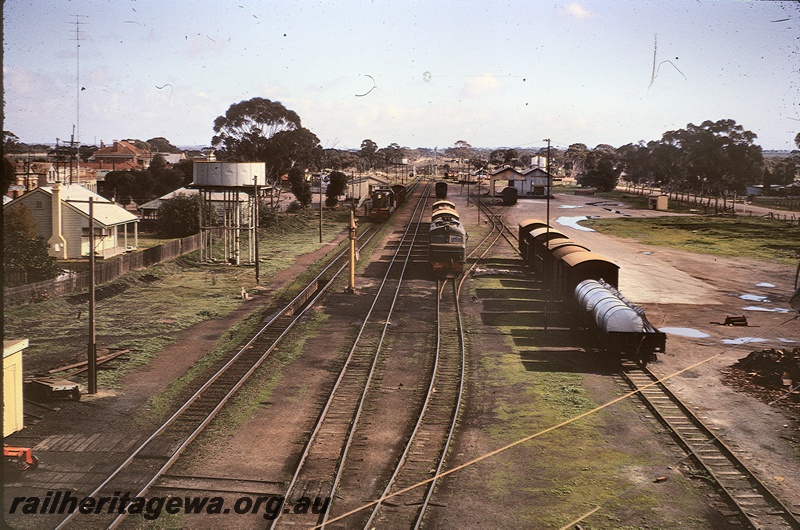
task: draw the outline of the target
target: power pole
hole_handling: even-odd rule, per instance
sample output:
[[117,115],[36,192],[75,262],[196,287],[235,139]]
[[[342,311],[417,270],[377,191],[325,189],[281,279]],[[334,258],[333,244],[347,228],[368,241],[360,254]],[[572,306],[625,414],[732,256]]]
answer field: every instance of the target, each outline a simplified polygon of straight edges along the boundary
[[95,282],[96,284],[95,271],[94,236],[94,197],[89,197],[89,252],[90,274],[89,309],[89,325],[88,360],[88,394],[97,394],[96,323],[95,314]]
[[254,194],[253,215],[254,237],[254,248],[255,270],[255,281],[256,285],[259,285],[260,275],[259,256],[258,227],[259,206],[258,185],[258,177],[254,175]]
[[[550,173],[550,138],[543,140],[547,142],[546,175],[546,209],[546,226],[547,240],[549,244],[550,218],[550,197],[552,189]],[[545,259],[543,273],[544,271],[544,278],[547,283],[545,299],[544,324],[544,331],[547,332],[548,328],[548,301],[551,294],[550,289],[550,283],[548,276],[548,261]]]

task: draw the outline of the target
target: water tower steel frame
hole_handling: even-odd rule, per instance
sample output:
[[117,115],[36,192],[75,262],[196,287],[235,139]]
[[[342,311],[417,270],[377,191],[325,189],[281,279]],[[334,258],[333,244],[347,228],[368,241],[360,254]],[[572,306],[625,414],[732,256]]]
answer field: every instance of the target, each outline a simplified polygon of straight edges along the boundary
[[214,262],[215,240],[217,244],[222,243],[222,261],[237,265],[242,263],[241,247],[243,234],[247,245],[247,263],[254,264],[256,260],[256,224],[254,217],[256,200],[269,188],[266,183],[266,168],[264,163],[252,162],[222,162],[216,161],[202,162],[194,161],[194,179],[191,187],[200,190],[200,209],[199,214],[201,241],[200,248],[200,262]]

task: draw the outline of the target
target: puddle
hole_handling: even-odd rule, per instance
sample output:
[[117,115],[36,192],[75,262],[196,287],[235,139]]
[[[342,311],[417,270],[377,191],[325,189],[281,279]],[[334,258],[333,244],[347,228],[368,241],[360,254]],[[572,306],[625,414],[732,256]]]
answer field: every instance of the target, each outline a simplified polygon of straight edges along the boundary
[[757,306],[749,306],[742,308],[742,310],[749,311],[775,312],[778,313],[789,313],[790,309],[780,308],[769,308]]
[[581,221],[589,219],[589,217],[585,216],[579,216],[577,217],[560,217],[556,219],[556,222],[564,226],[568,226],[577,230],[584,231],[594,231],[596,230],[586,227],[577,224]]
[[778,342],[779,341],[783,343],[796,343],[797,341],[795,340],[783,338],[778,338]]
[[725,344],[735,345],[739,345],[751,343],[757,343],[768,342],[768,339],[751,337],[741,337],[743,338],[731,339],[723,339],[721,342]]
[[705,338],[710,336],[705,333],[698,330],[692,328],[670,327],[662,327],[658,329],[665,333],[669,334],[682,336],[696,338]]
[[643,251],[642,254],[645,255],[651,255],[652,253],[652,251]]
[[770,302],[770,301],[766,296],[760,295],[748,294],[744,294],[742,295],[738,295],[739,298],[743,300],[749,301],[764,302]]
[[772,288],[777,287],[773,284],[765,282],[761,282],[756,284],[757,287],[765,287]]
[[561,209],[573,209],[582,207],[583,206],[575,205],[559,205],[558,208]]

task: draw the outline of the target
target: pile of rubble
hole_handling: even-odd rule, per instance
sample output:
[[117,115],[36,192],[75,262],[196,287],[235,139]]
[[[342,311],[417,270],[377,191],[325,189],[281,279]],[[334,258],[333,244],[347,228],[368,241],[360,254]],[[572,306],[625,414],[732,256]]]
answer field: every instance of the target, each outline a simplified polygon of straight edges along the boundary
[[791,350],[782,350],[773,348],[751,352],[748,356],[737,361],[725,375],[723,379],[725,383],[742,389],[761,398],[768,403],[785,406],[800,412],[800,348],[795,348]]

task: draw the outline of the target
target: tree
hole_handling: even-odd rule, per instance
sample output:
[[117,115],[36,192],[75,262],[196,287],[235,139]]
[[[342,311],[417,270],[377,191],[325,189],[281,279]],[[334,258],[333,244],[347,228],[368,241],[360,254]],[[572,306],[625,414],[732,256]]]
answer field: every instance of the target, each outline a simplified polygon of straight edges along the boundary
[[304,208],[311,204],[312,200],[312,194],[310,185],[306,180],[305,175],[305,171],[296,165],[288,171],[288,178],[291,190],[299,205]]
[[329,174],[329,180],[326,192],[326,206],[335,206],[338,202],[338,196],[342,195],[346,191],[347,185],[347,175],[339,171],[334,171]]
[[518,153],[516,149],[506,149],[504,155],[504,163],[513,167],[517,167],[519,163],[519,157]]
[[582,143],[575,143],[570,145],[564,155],[566,172],[569,177],[575,178],[584,171],[584,164],[589,152],[589,151],[586,145]]
[[764,165],[760,146],[752,144],[757,136],[729,119],[714,122],[707,120],[698,126],[691,123],[684,129],[664,133],[662,141],[680,150],[683,156],[682,161],[683,170],[686,177],[685,186],[691,191],[703,194],[709,192],[717,197],[726,196],[730,192],[743,193],[748,182],[760,179]]
[[279,132],[301,128],[301,121],[298,115],[277,101],[257,97],[249,100],[232,104],[224,116],[219,116],[215,119],[213,129],[216,135],[212,137],[212,145],[217,148],[220,157],[232,161],[266,161],[266,152],[267,141]]
[[798,149],[800,149],[800,133],[799,133],[795,136],[794,141],[794,142]]
[[47,242],[44,238],[35,236],[35,226],[30,211],[22,204],[5,208],[3,218],[3,265],[5,270],[25,273],[27,282],[35,282],[47,280],[58,276],[62,270],[58,267],[56,258],[49,255]]
[[651,160],[651,154],[649,149],[641,142],[634,144],[627,144],[617,149],[617,153],[626,176],[626,180],[636,184],[642,184],[647,182],[651,179],[652,173],[650,164]]
[[165,157],[161,154],[156,154],[153,158],[150,164],[149,169],[153,171],[156,171],[167,168],[167,163]]
[[368,167],[372,169],[378,150],[378,146],[375,142],[370,139],[366,139],[362,141],[362,142],[358,153],[360,157],[366,159],[368,163]]
[[157,219],[157,231],[162,235],[166,237],[185,237],[199,232],[200,228],[199,221],[201,203],[201,199],[199,195],[187,195],[179,194],[162,202],[158,210]]
[[280,177],[295,166],[306,168],[315,166],[322,152],[322,148],[319,143],[319,139],[308,129],[301,127],[297,129],[282,131],[275,134],[264,144],[264,160],[266,164],[267,178],[275,184],[279,182]]
[[616,187],[622,168],[617,162],[615,150],[604,148],[599,145],[600,149],[595,149],[588,153],[585,163],[586,167],[585,177],[580,180],[582,184],[595,187],[600,191],[611,191]]
[[19,232],[28,238],[36,238],[36,223],[28,207],[22,203],[18,203],[3,210],[3,230],[4,234]]
[[8,159],[4,157],[3,159],[2,174],[2,178],[0,181],[0,194],[4,195],[9,189],[11,185],[15,183],[16,179],[16,169],[13,163]]
[[146,142],[154,152],[171,153],[178,154],[182,151],[177,147],[171,144],[166,138],[162,137],[150,138],[147,142]]
[[6,153],[17,152],[21,145],[17,136],[13,133],[9,131],[3,131],[3,152]]

